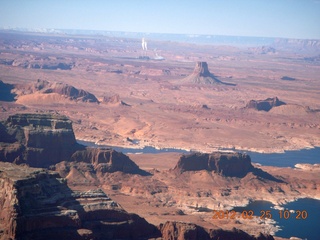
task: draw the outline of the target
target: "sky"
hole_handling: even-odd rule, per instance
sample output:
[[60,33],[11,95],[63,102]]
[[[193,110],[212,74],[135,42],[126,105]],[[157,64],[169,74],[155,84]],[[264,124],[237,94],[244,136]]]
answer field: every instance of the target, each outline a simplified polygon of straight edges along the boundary
[[307,39],[320,39],[320,0],[0,0],[0,27],[36,28],[73,29],[156,33],[171,33],[217,35],[242,36],[277,37]]

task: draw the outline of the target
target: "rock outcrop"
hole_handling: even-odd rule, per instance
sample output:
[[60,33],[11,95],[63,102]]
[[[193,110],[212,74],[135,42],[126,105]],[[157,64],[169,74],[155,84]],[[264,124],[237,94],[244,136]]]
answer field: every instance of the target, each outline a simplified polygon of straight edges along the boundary
[[272,240],[274,239],[271,235],[266,235],[260,234],[257,238],[251,235],[238,229],[226,230],[221,229],[211,230],[207,230],[195,224],[190,223],[178,222],[171,222],[167,221],[166,223],[160,225],[159,228],[161,232],[164,239],[171,239],[182,240],[186,239],[191,240],[199,240],[197,239],[206,240],[239,240],[237,239],[246,240]]
[[86,102],[93,102],[97,103],[99,102],[97,98],[91,93],[82,89],[79,89],[73,86],[66,84],[60,82],[54,83],[44,80],[39,79],[35,82],[30,84],[17,84],[15,85],[15,89],[13,91],[18,97],[20,96],[37,93],[40,94],[48,94],[55,93],[66,97],[71,100]]
[[9,117],[6,121],[0,123],[0,161],[11,162],[18,164],[26,164],[33,167],[47,167],[61,161],[70,159],[72,155],[80,146],[77,144],[72,127],[71,121],[67,118],[61,115],[39,114],[17,114]]
[[96,97],[94,95],[87,91],[80,89],[78,89],[70,85],[61,83],[54,83],[48,88],[43,91],[43,93],[47,94],[50,93],[57,93],[61,95],[67,96],[69,99],[74,100],[86,102],[94,102],[98,103],[98,101]]
[[120,98],[119,94],[105,94],[103,97],[103,98],[102,102],[106,103],[117,104],[115,103],[120,103]]
[[97,189],[86,191],[75,191],[70,189],[64,180],[56,173],[41,169],[0,162],[0,240],[10,239],[29,240],[46,239],[142,239],[161,236],[159,230],[144,219],[135,214],[129,214],[122,207],[107,196],[101,189]]
[[250,100],[248,104],[247,103],[246,108],[252,108],[259,111],[264,111],[268,112],[269,111],[274,107],[281,106],[281,105],[285,105],[286,103],[281,101],[276,97],[272,98],[268,98],[264,100]]
[[119,171],[126,173],[133,173],[140,174],[144,172],[126,155],[120,152],[118,152],[109,148],[85,148],[87,149],[77,151],[71,156],[70,161],[75,163],[76,162],[87,162],[92,164],[95,168],[95,170],[101,173],[109,172],[110,173],[114,172]]
[[188,171],[198,171],[202,170],[213,171],[224,176],[235,177],[243,177],[249,172],[253,170],[253,166],[251,164],[251,160],[249,155],[241,153],[226,153],[216,152],[211,154],[201,153],[194,153],[186,155],[182,155],[174,169],[176,171],[182,173]]
[[37,59],[33,58],[27,59],[20,58],[15,60],[7,61],[1,61],[0,64],[9,65],[16,67],[28,68],[35,69],[57,70],[70,70],[75,66],[74,62],[67,61],[51,60],[47,58],[48,59]]
[[191,84],[219,84],[230,85],[235,86],[235,84],[227,83],[221,81],[214,75],[209,71],[207,62],[197,62],[193,72],[191,75],[179,81],[180,83]]
[[[216,239],[221,236],[237,236],[238,232],[227,235],[228,231],[222,231],[212,236],[212,232],[194,224],[169,222],[156,228],[137,215],[127,213],[122,207],[107,196],[98,186],[108,185],[108,178],[121,178],[133,173],[143,175],[151,175],[142,170],[125,155],[108,148],[87,148],[77,143],[74,137],[71,122],[65,117],[57,115],[23,114],[17,114],[10,117],[0,125],[0,240],[9,239],[124,239],[145,239],[162,237],[166,239]],[[182,172],[202,168],[212,170],[226,176],[239,176],[252,168],[249,156],[239,154],[235,156],[244,160],[244,164],[239,165],[233,155],[216,153],[207,156],[196,154],[181,157],[176,169]],[[28,166],[39,167],[48,167],[56,172],[38,168],[32,168]],[[190,163],[190,158],[196,161],[200,159],[200,162]],[[2,161],[14,162],[22,166]],[[239,236],[243,237],[242,232]]]
[[0,123],[0,161],[6,162],[10,162],[18,164],[25,164],[32,167],[42,167],[46,168],[57,164],[63,162],[58,169],[64,169],[60,173],[71,171],[71,165],[82,170],[84,165],[88,164],[85,170],[92,168],[97,174],[120,171],[126,173],[146,175],[147,173],[139,168],[129,157],[120,152],[115,151],[109,148],[94,148],[86,147],[77,143],[74,134],[71,121],[64,116],[59,115],[41,114],[17,114],[9,117],[5,122]]
[[163,237],[166,239],[174,239],[181,240],[185,239],[192,240],[202,239],[203,240],[210,239],[208,234],[205,230],[205,229],[201,227],[196,225],[197,224],[178,222],[171,222],[167,221],[166,223],[162,224],[160,224],[159,228],[161,232]]
[[266,172],[259,168],[255,168],[251,163],[251,159],[250,156],[244,153],[230,152],[214,152],[210,154],[204,153],[194,153],[183,155],[181,156],[173,170],[175,172],[179,174],[190,171],[199,171],[204,170],[216,173],[224,177],[236,177],[241,178],[245,177],[249,173],[251,173],[260,179],[269,180],[275,182],[283,182],[283,180],[275,177]]

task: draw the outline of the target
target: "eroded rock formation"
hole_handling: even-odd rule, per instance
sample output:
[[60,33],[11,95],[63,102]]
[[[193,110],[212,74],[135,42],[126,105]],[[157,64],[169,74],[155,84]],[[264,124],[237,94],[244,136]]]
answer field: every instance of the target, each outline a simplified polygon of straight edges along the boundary
[[108,103],[115,104],[120,102],[120,98],[119,94],[106,94],[103,96],[103,100],[101,100],[105,103]]
[[182,155],[173,170],[175,172],[179,174],[190,171],[199,171],[203,170],[210,171],[225,177],[236,177],[241,178],[245,177],[249,172],[255,176],[260,179],[269,180],[275,182],[283,183],[283,180],[275,177],[266,172],[259,168],[255,168],[251,163],[251,159],[250,156],[244,153],[234,152],[214,152],[210,154],[204,153],[194,153]]
[[67,118],[61,115],[39,114],[17,114],[9,117],[6,121],[0,123],[0,161],[11,162],[18,164],[26,164],[33,167],[47,167],[64,160],[68,160],[79,147],[76,141],[72,127],[71,121]]
[[121,153],[108,148],[94,148],[86,147],[77,143],[74,134],[71,121],[67,118],[61,115],[39,114],[17,114],[9,117],[5,122],[0,123],[0,161],[11,162],[18,164],[26,164],[32,167],[48,167],[60,163],[59,168],[61,173],[69,171],[71,165],[82,170],[84,164],[89,164],[85,169],[92,167],[96,173],[102,174],[108,172],[113,172],[120,171],[125,173],[144,174],[148,174],[143,171],[127,156]]
[[224,176],[241,177],[245,176],[248,172],[253,170],[253,166],[251,164],[251,160],[249,155],[241,153],[226,153],[216,152],[211,154],[199,153],[194,153],[186,155],[182,155],[174,169],[174,170],[182,173],[186,171],[197,171],[202,170],[213,171]]
[[120,152],[111,149],[105,148],[88,148],[76,151],[71,157],[70,161],[74,163],[77,162],[86,162],[90,163],[94,166],[95,170],[101,173],[109,172],[113,172],[120,171],[126,173],[132,173],[143,174],[144,172],[126,155]]
[[235,86],[235,84],[227,83],[221,81],[213,74],[209,71],[207,62],[197,62],[193,72],[191,75],[181,80],[180,79],[180,83],[193,84],[219,84],[230,85]]
[[18,97],[20,96],[37,93],[42,94],[48,94],[55,93],[66,97],[72,100],[87,102],[94,102],[98,103],[99,102],[97,98],[91,93],[82,89],[79,89],[73,86],[66,84],[60,82],[54,83],[44,80],[39,79],[33,83],[29,84],[16,84],[13,91]]
[[[107,196],[98,186],[105,186],[111,183],[110,179],[126,177],[133,173],[141,176],[134,176],[135,182],[144,181],[144,175],[151,175],[143,171],[125,155],[108,148],[88,148],[76,143],[72,129],[71,121],[64,117],[57,115],[18,114],[10,117],[0,125],[0,152],[0,239],[116,239],[148,239],[154,237],[161,237],[165,239],[217,239],[223,236],[232,236],[236,237],[239,232],[231,233],[228,231],[208,230],[194,224],[169,222],[156,228],[137,215],[127,213],[122,207]],[[196,161],[200,159],[198,163],[189,162],[183,159],[191,159],[186,156],[182,157],[176,167],[177,171],[190,171],[201,166],[205,169],[210,169],[226,176],[238,176],[251,169],[250,157],[243,155],[236,155],[237,159],[232,155],[216,153],[208,156],[206,161],[205,154],[193,154]],[[68,144],[62,141],[65,133],[70,145],[67,147],[63,145],[54,145],[59,143]],[[55,172],[37,168],[31,168],[26,165],[48,167]],[[48,155],[52,149],[59,146],[53,158]],[[242,157],[245,164],[237,164],[238,159]],[[1,161],[7,161],[26,164],[18,165]],[[241,237],[245,236],[240,232]]]
[[11,239],[122,239],[141,239],[160,236],[160,234],[156,227],[150,224],[144,219],[135,214],[129,214],[122,207],[107,196],[101,189],[97,189],[86,191],[73,191],[66,184],[65,180],[60,178],[59,174],[45,170],[7,163],[0,162],[0,240]]
[[13,60],[5,61],[1,61],[0,64],[9,65],[16,67],[17,67],[36,69],[58,70],[70,70],[75,66],[74,62],[66,61],[60,61],[57,59],[52,59],[48,58],[40,59],[41,58],[36,59],[32,57],[28,59],[21,58]]
[[162,234],[162,235],[166,237],[165,239],[178,239],[180,240],[187,239],[191,240],[202,239],[204,240],[209,239],[209,235],[205,230],[205,229],[201,227],[196,225],[197,224],[178,222],[171,222],[167,221],[166,223],[160,225],[159,228]]
[[73,100],[77,100],[85,102],[98,102],[97,98],[94,95],[87,91],[80,89],[78,89],[70,85],[61,83],[54,83],[48,88],[43,91],[43,93],[47,94],[50,93],[58,93],[58,94],[66,96]]
[[248,104],[247,103],[246,108],[252,108],[259,111],[267,111],[267,112],[273,108],[278,106],[285,105],[286,103],[281,101],[276,97],[272,98],[268,98],[264,100],[250,100]]

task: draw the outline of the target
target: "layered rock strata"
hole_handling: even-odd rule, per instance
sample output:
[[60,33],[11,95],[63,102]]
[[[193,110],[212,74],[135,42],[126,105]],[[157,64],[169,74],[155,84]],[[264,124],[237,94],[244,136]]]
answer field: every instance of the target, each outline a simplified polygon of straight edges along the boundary
[[182,173],[186,171],[197,171],[202,170],[213,171],[224,176],[237,177],[242,177],[244,176],[255,168],[251,164],[251,159],[249,155],[241,153],[227,153],[215,152],[210,154],[202,153],[194,153],[186,155],[182,155],[174,169],[176,171]]
[[79,169],[83,168],[83,165],[88,164],[86,169],[91,168],[94,170],[94,174],[99,173],[100,175],[107,172],[113,172],[120,171],[125,173],[144,174],[148,174],[142,170],[127,156],[122,153],[113,150],[109,148],[94,148],[86,147],[77,143],[74,134],[71,121],[67,118],[61,115],[39,114],[17,114],[9,117],[5,122],[0,123],[0,161],[7,162],[12,162],[18,164],[25,164],[32,167],[42,167],[46,168],[60,163],[58,169],[64,169],[60,172],[63,176],[65,171],[70,171],[71,166]]
[[79,147],[76,141],[72,127],[71,121],[67,118],[61,115],[39,114],[17,114],[9,117],[6,121],[0,123],[0,161],[11,162],[18,164],[26,164],[33,167],[47,167],[61,161],[70,159],[71,156]]
[[143,172],[129,157],[122,153],[111,149],[105,148],[85,148],[87,149],[77,151],[72,155],[70,161],[73,162],[87,162],[91,163],[94,167],[102,173],[107,172],[113,172],[120,171],[126,173],[141,173]]
[[[10,117],[0,125],[0,218],[0,239],[134,239],[147,239],[155,237],[166,239],[217,239],[226,236],[237,236],[238,232],[230,234],[226,231],[211,230],[205,229],[194,224],[169,222],[156,228],[137,215],[127,213],[120,205],[113,201],[101,190],[97,186],[108,184],[108,179],[114,175],[123,177],[127,174],[139,174],[138,179],[151,174],[143,171],[125,155],[108,148],[87,148],[77,143],[73,134],[71,122],[65,117],[57,115],[17,114]],[[224,176],[237,176],[241,174],[227,163],[235,164],[238,169],[242,167],[235,162],[241,158],[244,162],[242,170],[246,171],[251,169],[250,159],[247,155],[231,156],[220,155],[216,153],[216,161],[212,161],[213,155],[206,160],[206,156],[199,154],[194,155],[195,160],[200,160],[202,168],[216,171]],[[189,157],[183,156],[177,165],[177,171],[185,171],[194,170],[194,164],[187,161]],[[37,167],[49,167],[57,172],[36,168],[31,168],[26,165]],[[218,231],[213,236],[211,231]],[[23,165],[12,164],[7,162],[12,162]],[[243,237],[242,232],[239,236]]]
[[101,190],[97,189],[86,191],[73,191],[66,184],[65,179],[60,178],[59,174],[45,170],[7,163],[0,162],[0,239],[79,239],[135,239],[160,236],[159,231],[152,225],[148,223],[142,218],[135,214],[129,214],[118,204],[111,199]]

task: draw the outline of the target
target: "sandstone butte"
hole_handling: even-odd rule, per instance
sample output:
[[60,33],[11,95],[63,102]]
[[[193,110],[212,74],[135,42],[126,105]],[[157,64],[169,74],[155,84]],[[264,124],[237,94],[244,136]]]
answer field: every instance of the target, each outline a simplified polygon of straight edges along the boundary
[[[255,237],[237,229],[230,230],[214,229],[206,229],[191,223],[175,222],[166,222],[156,227],[134,213],[128,213],[117,203],[108,197],[94,182],[103,179],[103,175],[107,173],[122,172],[133,175],[146,176],[151,174],[142,170],[127,156],[111,149],[101,149],[87,148],[77,143],[73,133],[71,121],[64,116],[44,114],[16,114],[0,124],[0,230],[0,239],[142,239],[251,239],[274,239],[269,235],[261,235]],[[206,155],[198,157],[204,162],[203,169],[209,168],[223,175],[236,175],[241,174],[231,166],[235,162],[239,162],[244,159],[243,171],[254,171],[249,158],[245,155],[235,155],[215,153],[214,155]],[[71,189],[66,180],[53,170],[58,169],[66,174],[70,174],[78,168],[84,171],[88,179],[93,179],[84,183],[93,188],[85,190]],[[193,170],[184,159],[189,159],[185,157],[177,164],[176,171]]]
[[208,84],[210,85],[215,84],[219,84],[226,85],[235,86],[235,84],[227,83],[220,80],[213,74],[209,71],[208,65],[207,62],[197,62],[193,72],[192,74],[183,79],[178,81],[177,83],[182,84]]
[[280,106],[282,105],[286,105],[286,103],[282,101],[281,101],[276,97],[272,98],[268,98],[264,100],[250,100],[246,106],[246,108],[252,108],[259,111],[264,111],[268,112],[270,110],[274,107]]

